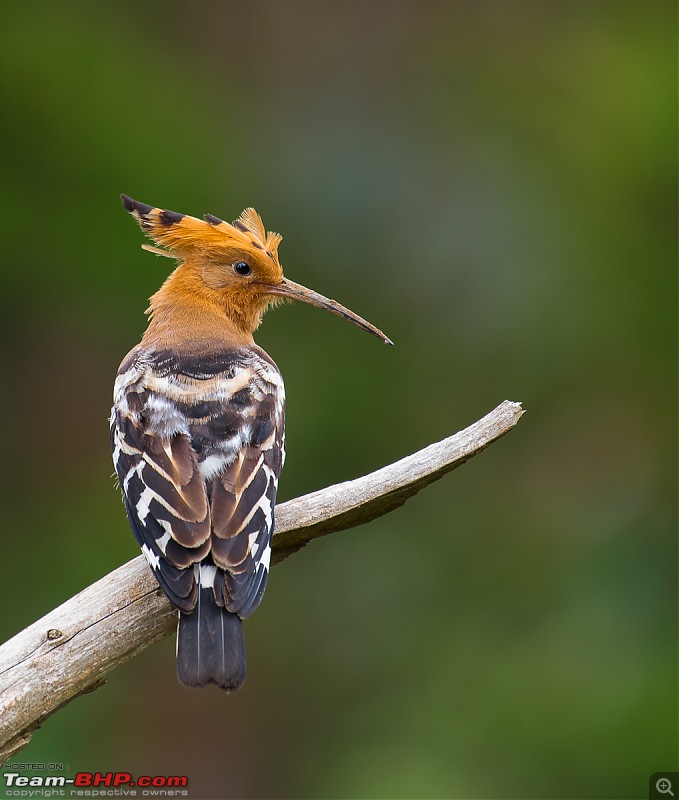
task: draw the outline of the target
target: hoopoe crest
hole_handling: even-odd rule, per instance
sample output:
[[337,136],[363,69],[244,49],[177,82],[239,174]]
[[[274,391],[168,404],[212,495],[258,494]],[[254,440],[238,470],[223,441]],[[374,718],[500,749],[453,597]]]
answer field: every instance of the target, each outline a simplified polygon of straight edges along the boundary
[[114,462],[132,531],[163,591],[178,611],[177,670],[180,682],[194,688],[213,683],[229,691],[240,687],[245,677],[245,648],[241,622],[256,610],[264,594],[269,572],[277,483],[284,459],[285,392],[282,378],[274,361],[254,343],[252,335],[267,308],[281,299],[297,299],[335,313],[390,344],[390,340],[378,329],[341,305],[285,278],[278,257],[279,235],[266,231],[258,214],[250,208],[231,224],[209,214],[203,220],[139,203],[122,194],[123,205],[154,243],[143,248],[178,260],[178,265],[149,303],[149,325],[141,341],[123,360],[116,377],[111,422],[111,444]]

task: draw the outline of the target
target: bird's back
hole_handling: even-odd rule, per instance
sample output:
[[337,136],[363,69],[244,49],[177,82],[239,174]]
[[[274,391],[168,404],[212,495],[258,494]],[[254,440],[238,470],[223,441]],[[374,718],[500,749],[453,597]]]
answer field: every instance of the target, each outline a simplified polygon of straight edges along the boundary
[[[141,344],[122,362],[115,385],[111,427],[114,461],[134,533],[162,588],[180,612],[179,676],[189,686],[212,682],[235,689],[244,676],[244,652],[239,622],[257,609],[267,583],[277,484],[284,457],[284,387],[276,365],[261,349],[253,345],[231,348],[158,348]],[[230,647],[237,654],[230,659],[222,656]],[[242,649],[242,666],[235,663]],[[239,675],[219,673],[225,669]]]

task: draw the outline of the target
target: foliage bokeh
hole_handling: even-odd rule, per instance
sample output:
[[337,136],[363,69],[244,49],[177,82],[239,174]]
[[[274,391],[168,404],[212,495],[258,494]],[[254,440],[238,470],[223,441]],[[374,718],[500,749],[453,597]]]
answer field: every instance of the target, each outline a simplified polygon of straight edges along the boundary
[[47,722],[19,758],[89,770],[189,775],[195,797],[635,798],[645,795],[648,774],[677,764],[675,418],[675,5],[665,2],[422,1],[133,3],[55,3],[7,4],[0,31],[0,88],[4,116],[0,208],[3,225],[2,306],[2,640],[137,553],[111,474],[107,421],[114,370],[143,331],[145,302],[167,273],[168,262],[140,251],[141,234],[119,205],[119,193],[181,212],[234,218],[250,204],[284,237],[280,257],[289,277],[338,299],[382,328],[398,344],[392,350],[316,309],[288,306],[267,316],[257,338],[285,375],[288,397],[288,458],[278,498],[285,499],[364,473],[462,428],[508,397],[528,410],[516,431],[399,511],[369,526],[319,541],[275,569],[262,609],[246,625],[250,677],[238,695],[186,691],[176,683],[170,639],[111,674],[106,687],[76,701]]

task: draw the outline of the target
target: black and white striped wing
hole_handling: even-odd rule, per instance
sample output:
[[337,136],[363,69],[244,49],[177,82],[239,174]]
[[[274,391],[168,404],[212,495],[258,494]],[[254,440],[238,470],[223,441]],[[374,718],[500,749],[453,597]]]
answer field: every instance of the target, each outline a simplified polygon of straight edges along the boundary
[[111,421],[111,441],[114,464],[123,494],[132,530],[159,583],[169,598],[178,608],[188,611],[195,606],[197,591],[193,565],[209,554],[211,528],[209,504],[199,465],[184,424],[170,420],[159,399],[141,385],[129,380],[129,374],[119,376]]
[[245,417],[247,429],[242,436],[242,444],[234,460],[213,479],[210,494],[212,529],[212,558],[223,573],[223,597],[226,608],[244,618],[252,614],[259,604],[266,588],[270,563],[276,492],[284,457],[284,402],[282,381],[272,383],[261,382],[252,396],[251,404]]

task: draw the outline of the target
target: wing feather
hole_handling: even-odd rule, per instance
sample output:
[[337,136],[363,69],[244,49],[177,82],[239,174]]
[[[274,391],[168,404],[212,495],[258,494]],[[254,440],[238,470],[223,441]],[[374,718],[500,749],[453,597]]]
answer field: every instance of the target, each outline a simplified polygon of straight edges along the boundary
[[[278,369],[266,356],[250,352],[243,356],[221,354],[221,359],[168,358],[166,353],[146,357],[145,369],[134,370],[127,361],[121,369],[120,386],[112,415],[112,444],[116,469],[124,495],[132,529],[158,580],[172,602],[184,611],[194,608],[199,585],[213,590],[216,603],[244,618],[257,608],[267,585],[277,483],[283,460],[284,436],[284,392]],[[160,393],[161,381],[170,381],[171,395]],[[196,384],[204,385],[204,391],[196,391]],[[221,374],[215,368],[227,366]]]
[[111,421],[112,444],[116,471],[121,485],[132,530],[157,579],[171,601],[180,609],[189,610],[194,607],[197,591],[191,566],[208,556],[210,548],[210,517],[208,501],[198,462],[187,435],[178,433],[168,438],[148,431],[148,417],[127,405],[123,410],[114,406]]
[[252,393],[249,407],[245,411],[248,422],[248,436],[235,459],[212,482],[210,494],[212,525],[212,556],[216,565],[224,572],[223,595],[226,608],[244,618],[255,610],[262,598],[268,577],[278,476],[281,470],[284,441],[284,396],[281,382],[261,381],[256,392]]

